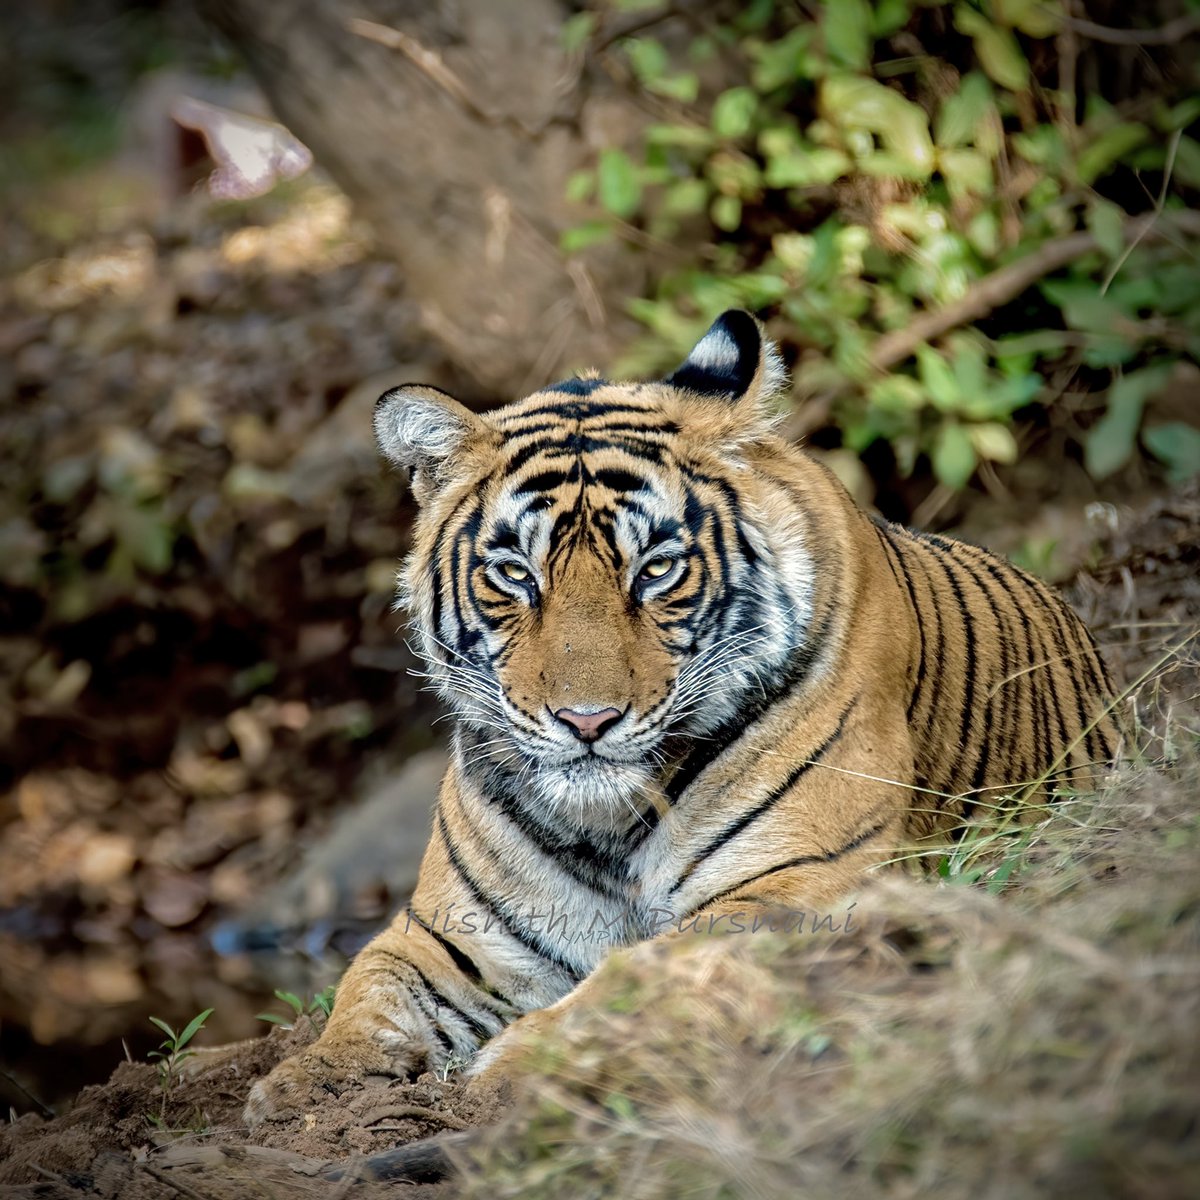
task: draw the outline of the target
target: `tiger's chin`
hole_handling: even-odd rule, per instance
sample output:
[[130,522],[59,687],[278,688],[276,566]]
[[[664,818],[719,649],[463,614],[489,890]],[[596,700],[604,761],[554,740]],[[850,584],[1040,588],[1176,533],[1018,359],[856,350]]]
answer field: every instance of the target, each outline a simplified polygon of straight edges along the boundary
[[653,771],[649,763],[612,761],[593,754],[569,762],[540,765],[535,775],[536,785],[540,798],[553,816],[581,827],[624,827],[640,813],[639,799],[653,779]]

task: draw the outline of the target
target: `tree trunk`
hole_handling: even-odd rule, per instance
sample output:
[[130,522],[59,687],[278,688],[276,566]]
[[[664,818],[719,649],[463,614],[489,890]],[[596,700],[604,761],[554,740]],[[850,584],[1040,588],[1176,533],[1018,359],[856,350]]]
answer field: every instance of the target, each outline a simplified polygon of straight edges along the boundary
[[566,4],[553,0],[444,0],[439,3],[392,0],[199,0],[201,11],[240,50],[283,123],[311,148],[318,162],[350,197],[403,267],[425,330],[488,396],[510,397],[543,385],[574,366],[602,365],[630,331],[621,305],[643,287],[638,257],[612,243],[570,260],[558,250],[559,234],[583,216],[564,200],[566,180],[604,145],[629,141],[645,118],[607,82],[585,81],[559,45]]

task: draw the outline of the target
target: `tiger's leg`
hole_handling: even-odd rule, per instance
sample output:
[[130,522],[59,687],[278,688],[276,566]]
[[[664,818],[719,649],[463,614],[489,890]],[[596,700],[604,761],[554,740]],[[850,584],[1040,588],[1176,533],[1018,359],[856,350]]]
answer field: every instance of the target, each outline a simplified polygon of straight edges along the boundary
[[450,836],[440,813],[452,801],[453,771],[443,785],[438,821],[423,860],[412,904],[358,953],[339,983],[333,1011],[316,1043],[280,1064],[251,1090],[244,1114],[249,1125],[287,1117],[308,1104],[314,1088],[333,1090],[367,1074],[406,1077],[445,1063],[452,1056],[466,1058],[530,1004],[550,1001],[566,989],[540,997],[534,992],[519,996],[519,1006],[493,986],[505,949],[494,944],[504,934],[479,930],[468,937],[449,935],[444,914],[457,903],[460,913],[470,900],[451,866]]

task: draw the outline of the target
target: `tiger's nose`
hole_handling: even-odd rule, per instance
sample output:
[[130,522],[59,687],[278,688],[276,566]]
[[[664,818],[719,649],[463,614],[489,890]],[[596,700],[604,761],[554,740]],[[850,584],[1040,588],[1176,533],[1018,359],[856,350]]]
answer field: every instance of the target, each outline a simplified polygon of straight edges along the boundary
[[553,713],[556,719],[569,726],[577,739],[586,742],[595,742],[610,728],[620,720],[624,712],[614,707],[610,707],[594,712],[582,712],[566,708],[560,708]]

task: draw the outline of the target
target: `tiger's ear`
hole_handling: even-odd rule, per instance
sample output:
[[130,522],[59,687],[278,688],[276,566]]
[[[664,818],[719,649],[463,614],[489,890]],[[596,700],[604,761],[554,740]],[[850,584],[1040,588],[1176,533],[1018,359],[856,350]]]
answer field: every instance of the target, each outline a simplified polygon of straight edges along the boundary
[[411,384],[393,388],[383,394],[376,403],[373,423],[378,448],[385,458],[410,471],[412,488],[419,503],[424,503],[437,489],[448,473],[447,466],[467,443],[485,430],[481,419],[448,394],[429,385]]
[[762,324],[749,313],[741,310],[728,310],[716,319],[682,364],[664,382],[706,398],[723,399],[742,407],[757,408],[784,388],[787,382],[787,374],[777,347],[766,335]]

